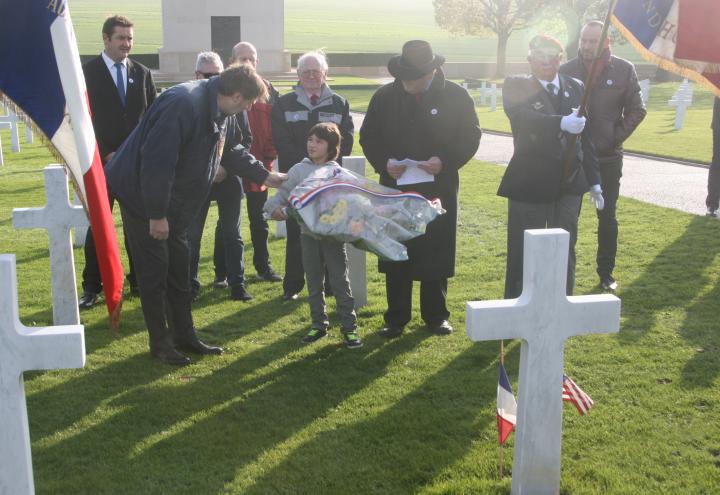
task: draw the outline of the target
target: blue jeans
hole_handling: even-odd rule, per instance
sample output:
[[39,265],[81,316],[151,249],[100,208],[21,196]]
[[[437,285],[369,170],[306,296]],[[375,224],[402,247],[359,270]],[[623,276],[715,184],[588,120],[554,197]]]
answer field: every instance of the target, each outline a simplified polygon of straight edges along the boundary
[[242,187],[238,180],[233,177],[230,177],[221,183],[214,185],[208,199],[191,223],[188,233],[190,248],[190,283],[193,290],[199,290],[200,282],[198,278],[199,256],[204,226],[211,201],[216,200],[218,207],[220,232],[225,255],[225,267],[229,286],[235,286],[244,285],[244,245],[241,235],[240,222]]

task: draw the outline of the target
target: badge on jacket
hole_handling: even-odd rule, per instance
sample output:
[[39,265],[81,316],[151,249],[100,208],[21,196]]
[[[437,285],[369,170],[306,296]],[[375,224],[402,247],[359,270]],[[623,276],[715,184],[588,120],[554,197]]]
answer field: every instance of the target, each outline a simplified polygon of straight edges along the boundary
[[539,110],[540,110],[545,107],[544,106],[543,103],[538,101],[539,102],[535,102],[532,106],[536,111]]

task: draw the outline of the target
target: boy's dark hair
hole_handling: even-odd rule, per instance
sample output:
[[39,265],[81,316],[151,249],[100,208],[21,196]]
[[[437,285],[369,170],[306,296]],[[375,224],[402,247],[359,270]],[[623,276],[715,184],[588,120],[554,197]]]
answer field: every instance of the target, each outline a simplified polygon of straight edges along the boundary
[[326,141],[328,144],[328,154],[327,161],[336,160],[340,155],[340,147],[342,139],[340,131],[338,127],[335,123],[329,123],[318,123],[311,128],[308,134],[308,138],[311,136],[315,136],[320,139]]
[[111,38],[114,31],[115,27],[126,27],[131,28],[135,25],[127,18],[123,16],[116,15],[108,18],[105,21],[102,28],[102,33],[106,35],[109,38]]
[[251,65],[247,64],[232,64],[219,75],[218,92],[225,96],[231,96],[239,92],[244,99],[249,101],[264,100],[267,96],[267,88],[263,80]]

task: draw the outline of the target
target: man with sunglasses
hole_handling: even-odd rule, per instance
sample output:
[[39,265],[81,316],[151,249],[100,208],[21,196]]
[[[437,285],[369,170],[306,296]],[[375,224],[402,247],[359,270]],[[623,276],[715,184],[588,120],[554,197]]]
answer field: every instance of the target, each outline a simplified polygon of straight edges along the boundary
[[[249,302],[252,298],[245,288],[244,265],[244,244],[241,234],[240,225],[241,201],[243,196],[242,179],[236,176],[227,177],[221,165],[220,171],[215,180],[208,197],[191,223],[187,233],[190,247],[190,285],[194,301],[199,295],[201,286],[198,274],[201,242],[208,211],[212,200],[217,202],[219,219],[215,234],[215,252],[219,244],[223,247],[222,266],[218,266],[220,261],[216,260],[215,271],[224,273],[222,279],[225,283],[222,288],[229,287],[231,299]],[[196,79],[208,79],[220,74],[224,68],[222,61],[216,52],[203,52],[198,55],[196,65]],[[236,133],[241,136],[239,140],[245,148],[249,149],[251,140],[250,132],[245,124],[244,117],[240,114],[229,118],[230,124]]]
[[[569,232],[570,236],[567,278],[567,293],[572,295],[575,278],[575,248],[578,219],[583,194],[590,190],[591,199],[599,211],[604,207],[598,165],[593,144],[585,127],[585,117],[577,117],[577,110],[581,103],[584,88],[580,81],[558,73],[564,49],[558,41],[549,36],[537,35],[530,40],[528,59],[532,75],[508,77],[503,85],[503,106],[510,121],[514,143],[514,152],[498,190],[498,195],[508,198],[507,264],[506,269],[505,298],[517,298],[522,292],[524,231],[528,229],[561,228]],[[578,139],[569,166],[565,164],[566,149],[576,135]]]

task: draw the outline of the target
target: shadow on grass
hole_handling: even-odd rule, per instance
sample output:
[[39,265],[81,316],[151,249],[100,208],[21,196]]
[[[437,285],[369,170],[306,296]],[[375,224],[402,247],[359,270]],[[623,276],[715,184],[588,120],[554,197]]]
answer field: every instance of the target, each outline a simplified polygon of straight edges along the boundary
[[682,371],[682,384],[692,387],[713,387],[720,372],[720,357],[717,353],[720,349],[720,340],[717,335],[720,328],[720,282],[710,291],[688,308],[686,318],[681,327],[680,335],[695,347],[693,357],[687,361]]
[[695,216],[688,224],[684,232],[664,248],[645,268],[643,273],[622,291],[623,313],[626,317],[618,337],[621,342],[632,343],[637,341],[652,328],[664,309],[690,307],[689,314],[698,309],[690,306],[708,281],[707,269],[714,261],[720,249],[716,241],[717,232],[707,218]]
[[[163,382],[144,387],[138,386],[157,378],[154,367],[147,378],[130,384],[129,392],[120,394],[104,405],[121,411],[107,420],[84,430],[35,453],[36,465],[52,460],[55,465],[42,472],[48,479],[38,479],[38,486],[50,493],[76,492],[80,485],[89,493],[218,493],[226,483],[234,479],[237,470],[255,461],[266,452],[329,413],[384,374],[389,363],[403,353],[412,351],[428,334],[418,331],[387,344],[378,337],[368,338],[362,353],[350,353],[338,345],[318,345],[313,354],[296,358],[284,366],[273,366],[298,348],[298,340],[302,332],[298,331],[246,355],[207,376],[192,377],[192,368],[178,372],[177,382]],[[91,411],[100,398],[109,396],[95,374],[88,374],[87,383],[72,382],[73,389],[83,389],[92,382],[95,397],[78,397],[68,389],[64,393],[56,389],[57,401],[65,403],[63,415],[80,408],[84,415]],[[68,475],[77,462],[93,462],[93,475]],[[144,376],[142,358],[133,358],[128,365],[136,375]],[[123,369],[123,363],[103,375],[109,381]],[[49,417],[40,423],[54,431],[57,427]],[[252,374],[269,365],[269,372],[263,375]],[[32,397],[39,404],[49,398]],[[101,455],[103,463],[93,461]],[[72,413],[77,419],[83,414]]]
[[374,416],[361,418],[345,426],[325,429],[297,448],[272,470],[267,471],[244,493],[260,494],[281,492],[290,488],[297,493],[416,493],[439,478],[446,469],[464,457],[485,428],[494,418],[487,406],[494,401],[496,369],[491,365],[481,372],[478,368],[478,353],[471,349],[459,355],[444,368],[387,409]]

